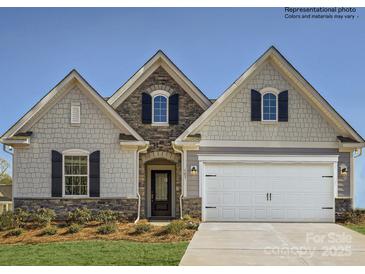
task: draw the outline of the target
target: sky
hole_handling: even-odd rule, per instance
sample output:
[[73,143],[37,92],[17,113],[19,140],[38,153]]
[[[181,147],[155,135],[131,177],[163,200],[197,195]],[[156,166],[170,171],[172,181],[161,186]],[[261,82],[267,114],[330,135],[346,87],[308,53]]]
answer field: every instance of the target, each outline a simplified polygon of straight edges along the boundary
[[[361,135],[365,137],[365,92],[364,88],[365,38],[365,8],[357,10],[355,20],[315,19],[284,19],[284,8],[228,8],[224,9],[202,8],[189,9],[185,8],[174,9],[160,8],[132,9],[128,8],[98,9],[85,8],[65,9],[10,9],[0,8],[0,133],[2,134],[23,115],[73,68],[77,69],[96,90],[104,96],[110,96],[158,50],[162,49],[183,72],[210,98],[216,98],[271,45],[275,46],[324,97]],[[356,159],[356,206],[365,208],[365,156]],[[1,151],[0,156],[11,161],[11,156]]]

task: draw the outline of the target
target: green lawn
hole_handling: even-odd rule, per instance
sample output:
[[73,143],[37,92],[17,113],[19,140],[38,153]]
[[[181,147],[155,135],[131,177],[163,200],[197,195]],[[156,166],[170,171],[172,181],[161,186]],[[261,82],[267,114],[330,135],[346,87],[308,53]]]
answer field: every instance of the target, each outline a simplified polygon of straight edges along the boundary
[[362,234],[365,234],[365,225],[348,224],[347,224],[346,227],[347,227]]
[[110,241],[95,240],[91,241],[69,242],[40,244],[0,245],[0,265],[122,265],[139,266],[160,265],[178,265],[186,249],[188,243],[184,242],[176,243],[142,243],[122,241]]

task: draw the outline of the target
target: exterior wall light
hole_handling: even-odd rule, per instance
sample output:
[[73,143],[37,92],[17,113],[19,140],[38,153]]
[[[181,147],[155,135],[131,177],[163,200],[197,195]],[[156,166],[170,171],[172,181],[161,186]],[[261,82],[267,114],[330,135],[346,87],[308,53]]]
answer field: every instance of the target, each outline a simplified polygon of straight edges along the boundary
[[345,164],[341,164],[340,167],[340,176],[342,177],[346,177],[348,174],[348,168]]
[[197,175],[198,171],[197,166],[191,166],[191,175]]

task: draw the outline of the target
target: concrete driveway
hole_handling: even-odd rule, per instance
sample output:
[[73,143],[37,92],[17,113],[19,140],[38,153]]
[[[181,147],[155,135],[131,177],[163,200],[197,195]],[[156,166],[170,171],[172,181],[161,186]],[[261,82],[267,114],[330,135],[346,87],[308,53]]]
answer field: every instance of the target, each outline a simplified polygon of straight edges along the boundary
[[180,263],[181,266],[194,265],[365,265],[365,236],[337,224],[317,223],[202,223],[189,245]]

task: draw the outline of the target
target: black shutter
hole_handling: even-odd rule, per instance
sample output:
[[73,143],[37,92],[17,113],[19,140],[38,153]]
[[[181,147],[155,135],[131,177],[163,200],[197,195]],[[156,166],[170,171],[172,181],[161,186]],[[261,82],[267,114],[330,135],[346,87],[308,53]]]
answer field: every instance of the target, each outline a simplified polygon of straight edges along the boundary
[[179,120],[179,94],[175,94],[169,97],[169,124],[178,124]]
[[90,189],[89,191],[90,197],[100,197],[100,151],[95,151],[89,155],[89,185]]
[[278,121],[283,122],[289,121],[288,120],[288,91],[282,91],[278,96]]
[[52,183],[51,191],[52,197],[62,197],[62,172],[63,174],[62,168],[63,170],[62,163],[62,154],[57,151],[52,150],[52,169],[51,173]]
[[261,121],[261,94],[257,91],[252,89],[251,92],[251,121]]
[[150,95],[146,93],[142,93],[142,123],[145,124],[151,124],[152,120],[152,99]]

